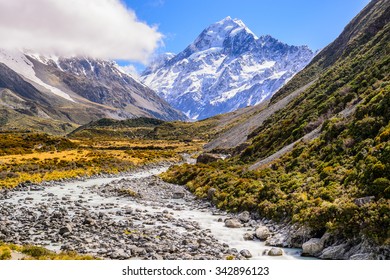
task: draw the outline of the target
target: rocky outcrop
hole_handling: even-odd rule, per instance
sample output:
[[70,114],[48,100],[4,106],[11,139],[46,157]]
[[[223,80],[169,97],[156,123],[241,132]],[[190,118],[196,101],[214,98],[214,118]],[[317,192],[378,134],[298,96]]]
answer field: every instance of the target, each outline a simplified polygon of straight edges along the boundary
[[200,155],[197,158],[196,162],[198,163],[202,163],[206,164],[217,161],[223,159],[223,157],[221,155],[209,153],[204,153]]

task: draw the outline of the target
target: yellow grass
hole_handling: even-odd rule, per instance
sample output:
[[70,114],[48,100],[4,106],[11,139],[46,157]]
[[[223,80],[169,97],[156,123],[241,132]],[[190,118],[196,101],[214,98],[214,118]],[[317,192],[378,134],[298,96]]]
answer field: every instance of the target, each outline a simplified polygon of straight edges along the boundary
[[89,140],[71,140],[77,144],[78,148],[69,150],[45,152],[35,151],[29,154],[23,154],[0,156],[0,187],[12,188],[22,182],[29,181],[36,183],[67,178],[72,178],[80,176],[89,176],[100,173],[116,173],[130,170],[134,166],[165,161],[178,162],[181,158],[180,153],[192,153],[200,150],[203,143],[199,142],[184,143],[179,141],[153,140],[117,140],[113,141],[107,140],[103,140],[96,142]]

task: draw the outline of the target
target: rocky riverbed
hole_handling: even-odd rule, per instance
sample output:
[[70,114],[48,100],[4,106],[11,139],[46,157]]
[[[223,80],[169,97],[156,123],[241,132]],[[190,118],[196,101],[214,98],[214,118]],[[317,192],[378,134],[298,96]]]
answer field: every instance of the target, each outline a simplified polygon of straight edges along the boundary
[[284,249],[265,245],[265,241],[275,228],[271,224],[266,227],[262,221],[252,219],[248,212],[236,216],[230,215],[213,207],[208,203],[197,199],[183,187],[166,183],[156,176],[168,167],[155,165],[123,175],[115,177],[98,176],[90,179],[60,182],[49,182],[39,185],[25,185],[10,191],[1,191],[0,196],[0,240],[11,243],[40,245],[56,251],[65,250],[73,250],[83,254],[89,254],[106,259],[222,259],[228,258],[243,259],[262,259],[266,258],[287,259],[301,258],[299,249]]

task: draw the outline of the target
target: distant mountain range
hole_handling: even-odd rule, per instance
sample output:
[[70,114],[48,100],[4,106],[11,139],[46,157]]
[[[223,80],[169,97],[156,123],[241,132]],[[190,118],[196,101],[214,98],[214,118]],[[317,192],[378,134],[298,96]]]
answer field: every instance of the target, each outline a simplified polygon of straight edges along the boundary
[[249,30],[241,20],[228,17],[205,29],[185,50],[176,55],[169,53],[158,56],[141,75],[141,80],[177,109],[181,110],[191,119],[195,120],[207,118],[214,115],[233,111],[237,109],[256,104],[268,99],[295,74],[307,65],[314,56],[314,52],[306,46],[292,46],[285,44],[270,36],[264,36],[258,37]]
[[151,117],[167,120],[185,120],[186,118],[183,114],[173,108],[152,90],[121,70],[114,62],[84,58],[73,58],[47,57],[30,53],[23,53],[19,51],[10,51],[0,50],[0,109],[1,113],[0,124],[3,129],[20,128],[42,130],[48,132],[62,133],[70,130],[80,124],[106,117],[117,119],[124,119],[142,116]]

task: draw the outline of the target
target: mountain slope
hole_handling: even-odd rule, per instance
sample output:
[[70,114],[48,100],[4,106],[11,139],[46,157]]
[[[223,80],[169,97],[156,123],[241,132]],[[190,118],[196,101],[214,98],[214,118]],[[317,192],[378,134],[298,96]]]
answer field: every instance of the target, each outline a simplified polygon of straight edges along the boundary
[[[165,176],[168,181],[185,184],[199,196],[206,197],[211,187],[214,193],[212,201],[219,207],[235,211],[248,210],[263,217],[288,224],[289,235],[272,237],[267,240],[270,245],[301,246],[311,238],[317,238],[319,249],[311,254],[319,258],[348,259],[390,259],[390,86],[389,81],[390,43],[390,2],[383,0],[377,0],[369,3],[350,23],[339,37],[319,54],[310,65],[298,74],[272,98],[268,108],[299,91],[297,95],[286,105],[270,115],[249,135],[246,148],[243,144],[235,157],[207,165],[199,164],[172,168]],[[312,84],[304,88],[310,80]]]
[[[185,119],[184,115],[174,109],[147,87],[136,81],[130,76],[124,73],[112,62],[82,58],[68,58],[46,57],[33,54],[25,54],[18,51],[10,51],[0,50],[0,84],[2,101],[0,105],[5,111],[18,110],[18,113],[35,117],[46,122],[53,120],[71,124],[72,128],[76,124],[83,124],[104,117],[109,117],[119,119],[130,118],[139,116],[152,117],[168,120]],[[3,121],[3,128],[12,128],[14,124]],[[9,96],[11,91],[15,98],[9,103],[10,99],[6,97],[5,92]],[[26,121],[25,126],[31,125]]]
[[185,113],[190,119],[203,119],[218,114],[228,112],[251,105],[255,105],[268,98],[296,73],[304,67],[313,57],[313,52],[306,46],[290,46],[280,42],[270,36],[257,37],[239,20],[228,17],[223,20],[212,25],[203,31],[194,42],[183,51],[175,56],[171,54],[158,57],[142,75],[142,80],[175,107]]

